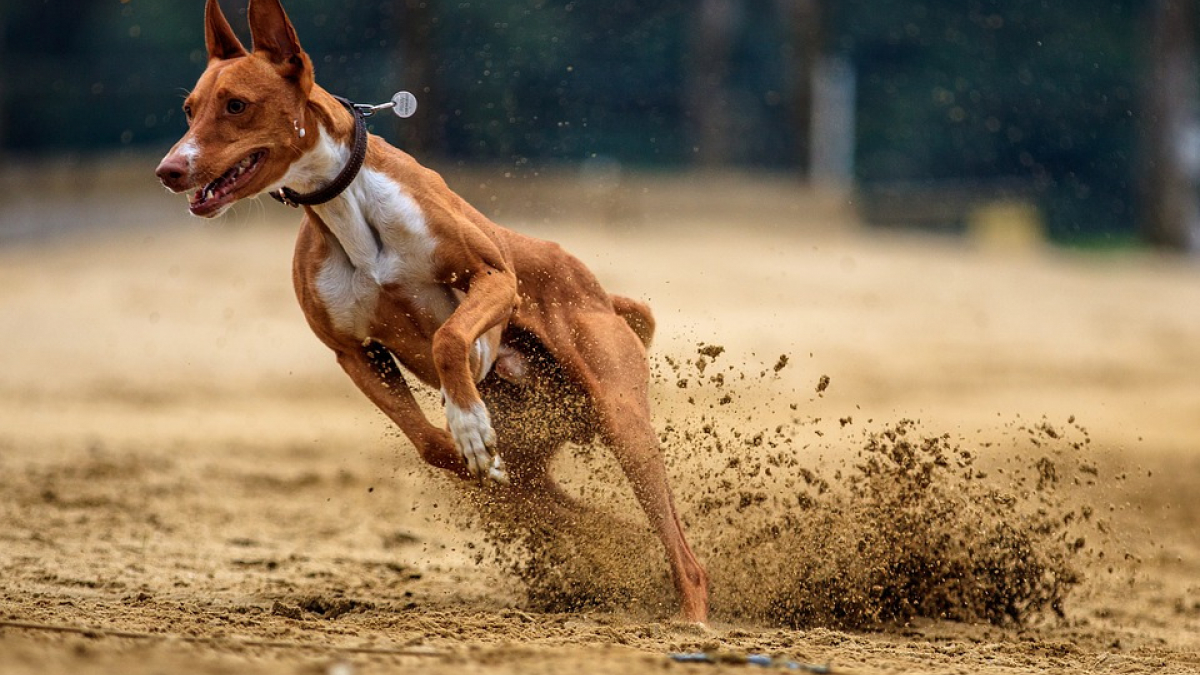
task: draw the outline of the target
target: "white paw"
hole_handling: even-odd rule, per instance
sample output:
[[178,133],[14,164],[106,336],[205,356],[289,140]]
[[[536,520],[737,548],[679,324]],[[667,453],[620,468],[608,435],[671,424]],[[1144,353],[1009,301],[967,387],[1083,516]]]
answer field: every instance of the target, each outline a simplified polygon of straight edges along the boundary
[[498,455],[493,455],[491,451],[496,442],[496,435],[490,421],[488,410],[482,402],[478,402],[466,408],[461,408],[446,398],[445,409],[448,426],[457,449],[464,459],[471,474],[477,477],[485,477],[503,484],[508,484],[509,480],[504,464]]

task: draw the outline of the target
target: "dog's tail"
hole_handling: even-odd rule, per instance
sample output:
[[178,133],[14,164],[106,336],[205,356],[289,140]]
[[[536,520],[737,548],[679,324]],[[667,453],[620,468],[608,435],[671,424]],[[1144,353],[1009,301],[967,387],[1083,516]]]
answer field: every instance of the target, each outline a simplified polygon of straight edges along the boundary
[[621,296],[611,296],[615,312],[623,318],[648,350],[650,348],[655,328],[655,321],[649,306],[641,302]]

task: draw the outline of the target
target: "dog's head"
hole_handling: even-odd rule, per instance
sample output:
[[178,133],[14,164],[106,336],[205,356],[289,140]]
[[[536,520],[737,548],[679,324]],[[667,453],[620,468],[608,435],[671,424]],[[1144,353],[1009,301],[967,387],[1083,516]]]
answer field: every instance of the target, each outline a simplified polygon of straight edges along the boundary
[[252,51],[247,51],[231,28],[216,0],[208,0],[204,16],[208,65],[182,106],[190,128],[159,164],[155,174],[172,192],[192,191],[189,207],[194,216],[213,217],[241,198],[253,196],[282,181],[292,163],[312,147],[317,135],[306,128],[311,121],[309,101],[314,85],[312,62],[301,48],[294,29],[278,0],[250,0],[248,14],[252,37]]

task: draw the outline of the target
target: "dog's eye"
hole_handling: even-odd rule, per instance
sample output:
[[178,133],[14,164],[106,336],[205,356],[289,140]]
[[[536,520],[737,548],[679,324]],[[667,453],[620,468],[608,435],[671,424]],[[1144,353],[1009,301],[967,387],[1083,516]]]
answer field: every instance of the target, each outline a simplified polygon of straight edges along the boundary
[[232,115],[238,115],[245,111],[246,107],[246,103],[244,101],[234,98],[236,99],[231,99],[227,102],[226,107],[227,112]]
[[183,110],[186,119],[190,121],[192,119],[193,113],[192,107],[189,105],[184,105]]

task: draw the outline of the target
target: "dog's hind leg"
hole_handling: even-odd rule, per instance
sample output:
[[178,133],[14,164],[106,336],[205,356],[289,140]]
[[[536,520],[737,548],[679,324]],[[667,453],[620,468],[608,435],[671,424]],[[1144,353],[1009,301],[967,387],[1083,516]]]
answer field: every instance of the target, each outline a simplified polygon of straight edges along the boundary
[[706,621],[708,608],[708,577],[686,540],[667,479],[666,468],[652,423],[648,402],[649,368],[644,349],[638,336],[621,316],[604,312],[585,312],[573,317],[570,344],[559,344],[556,355],[578,378],[592,400],[602,440],[610,448],[631,484],[637,499],[666,550],[673,580],[680,597],[682,613],[686,619],[701,622]]

